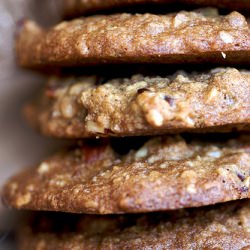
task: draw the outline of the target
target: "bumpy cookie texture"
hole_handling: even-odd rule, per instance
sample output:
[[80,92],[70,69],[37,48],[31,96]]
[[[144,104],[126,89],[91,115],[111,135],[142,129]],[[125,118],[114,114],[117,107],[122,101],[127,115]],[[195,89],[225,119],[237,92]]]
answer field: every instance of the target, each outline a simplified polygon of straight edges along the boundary
[[178,72],[174,75],[166,77],[148,77],[140,75],[136,75],[129,79],[116,79],[108,81],[101,85],[99,77],[61,78],[51,78],[47,86],[41,95],[40,99],[26,107],[25,112],[27,118],[33,126],[45,134],[60,137],[75,138],[97,136],[118,136],[147,135],[169,133],[184,131],[229,131],[234,128],[240,130],[249,130],[250,116],[250,71],[240,71],[230,68],[221,68],[205,73],[198,73],[188,74],[184,72]]
[[249,137],[233,140],[219,144],[206,142],[187,142],[183,139],[176,137],[160,137],[149,140],[138,150],[133,150],[123,156],[119,155],[107,144],[92,147],[82,146],[63,153],[56,154],[43,162],[35,168],[27,170],[8,181],[3,190],[3,199],[5,204],[18,209],[47,210],[62,211],[76,213],[95,213],[100,214],[145,212],[163,210],[169,210],[187,207],[194,207],[250,197],[250,162]]
[[145,4],[153,4],[162,3],[166,4],[179,3],[193,4],[209,6],[222,7],[234,9],[250,9],[250,4],[249,0],[241,0],[237,1],[227,0],[104,0],[106,1],[100,0],[64,0],[64,11],[66,16],[74,16],[99,10],[111,9],[115,7],[121,7],[134,5]]
[[192,249],[196,250],[205,249],[250,249],[250,206],[249,202],[243,201],[241,202],[235,202],[212,207],[176,211],[172,213],[167,213],[140,215],[112,216],[86,216],[47,214],[34,219],[30,224],[21,229],[19,238],[20,250],[39,249],[47,250],[62,249],[68,250],[73,249],[152,249],[180,249],[187,250]]
[[63,22],[48,30],[44,30],[32,21],[26,21],[17,37],[16,44],[16,50],[19,64],[26,67],[47,66],[75,66],[106,63],[173,63],[185,63],[189,62],[198,63],[202,62],[217,63],[236,63],[244,62],[249,63],[250,51],[250,29],[245,17],[237,12],[233,12],[225,16],[219,16],[215,9],[213,11],[205,9],[198,12],[188,12],[182,11],[178,13],[165,15],[141,14],[122,14],[103,16],[95,16]]

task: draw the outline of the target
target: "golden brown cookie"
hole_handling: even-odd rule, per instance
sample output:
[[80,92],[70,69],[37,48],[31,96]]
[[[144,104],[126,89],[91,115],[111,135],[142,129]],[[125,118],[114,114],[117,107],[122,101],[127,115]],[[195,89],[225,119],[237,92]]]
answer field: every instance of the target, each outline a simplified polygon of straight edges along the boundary
[[231,131],[232,129],[249,130],[250,125],[250,71],[241,71],[231,68],[222,68],[203,73],[188,74],[182,71],[168,77],[149,77],[137,74],[129,79],[119,79],[109,80],[100,86],[98,77],[87,77],[51,78],[41,95],[40,99],[26,107],[25,112],[27,118],[32,125],[47,135],[58,137],[77,138],[100,136],[122,136],[145,135],[172,133],[183,131],[197,132],[202,131]]
[[[2,196],[5,204],[11,207],[21,209],[62,211],[76,213],[94,213],[101,214],[145,212],[176,209],[186,207],[196,207],[250,197],[250,162],[249,137],[219,143],[209,142],[205,139],[201,142],[190,142],[178,137],[159,137],[150,140],[138,150],[133,150],[121,156],[113,150],[124,144],[122,138],[113,149],[109,144],[90,146],[84,145],[56,154],[44,161],[38,166],[32,169],[28,169],[9,180],[3,190]],[[131,144],[136,144],[136,138]],[[131,146],[126,146],[128,152]]]
[[44,30],[32,21],[25,21],[16,40],[16,51],[19,64],[25,67],[52,66],[74,66],[109,63],[199,63],[203,62],[214,63],[249,63],[250,51],[250,29],[245,17],[237,12],[233,12],[227,16],[218,15],[217,10],[209,11],[205,9],[198,12],[190,12],[182,11],[178,13],[164,15],[142,14],[120,14],[104,16],[95,16],[72,20],[67,22],[65,21],[48,30]]
[[19,250],[27,250],[40,249],[47,250],[62,249],[67,250],[76,249],[80,250],[93,249],[179,249],[187,250],[216,249],[250,249],[250,204],[246,201],[241,201],[203,208],[176,211],[169,213],[117,216],[70,215],[52,213],[50,214],[37,215],[29,224],[21,228],[19,238]]
[[236,0],[238,1],[232,0],[104,0],[106,1],[100,0],[64,0],[64,9],[65,15],[70,17],[83,14],[90,13],[101,10],[105,10],[120,7],[139,5],[146,4],[169,4],[180,3],[200,5],[209,6],[221,7],[225,8],[234,9],[250,10],[250,4],[249,0]]

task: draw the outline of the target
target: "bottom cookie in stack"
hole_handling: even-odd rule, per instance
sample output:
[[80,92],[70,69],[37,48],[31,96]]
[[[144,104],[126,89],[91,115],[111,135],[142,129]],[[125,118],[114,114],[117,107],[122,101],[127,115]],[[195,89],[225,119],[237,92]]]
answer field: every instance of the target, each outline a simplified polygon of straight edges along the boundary
[[103,216],[89,215],[73,215],[57,213],[38,214],[28,221],[30,222],[20,228],[19,237],[20,250],[31,250],[36,249],[43,250],[66,249],[75,249],[79,250],[86,249],[198,249],[249,249],[250,245],[250,203],[246,200],[241,201],[237,201],[201,208],[185,209],[164,213],[155,213],[143,214]]

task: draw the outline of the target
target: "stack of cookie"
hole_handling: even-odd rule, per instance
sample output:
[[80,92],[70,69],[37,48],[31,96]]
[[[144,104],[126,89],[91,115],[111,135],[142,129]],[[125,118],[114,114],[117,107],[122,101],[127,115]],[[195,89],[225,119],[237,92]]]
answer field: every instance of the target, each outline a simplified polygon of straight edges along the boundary
[[[242,14],[234,11],[226,15],[219,15],[217,9],[200,9],[196,11],[184,11],[168,14],[115,14],[90,16],[63,22],[48,30],[44,30],[32,21],[26,20],[17,38],[16,49],[19,65],[32,68],[78,67],[78,73],[73,76],[52,76],[36,100],[25,107],[26,117],[30,124],[46,135],[62,138],[83,139],[74,146],[53,155],[33,169],[29,169],[10,179],[3,188],[2,197],[7,206],[18,209],[39,210],[51,212],[37,212],[20,231],[20,249],[239,249],[250,249],[250,202],[245,198],[250,198],[250,137],[246,134],[250,127],[250,71],[233,68],[250,61],[250,25]],[[142,4],[162,4],[166,7],[173,1],[135,0],[80,1],[66,0],[67,16],[135,5],[143,10]],[[79,75],[79,66],[102,65],[106,64],[115,76],[117,64],[125,71],[129,63],[143,65],[155,72],[137,74],[124,78],[104,78],[99,75]],[[229,7],[250,10],[250,1],[213,0],[184,0],[180,2]],[[199,63],[206,65],[206,70],[196,72]],[[188,72],[180,71],[187,64],[191,65]],[[219,68],[207,68],[215,64],[227,65]],[[169,74],[169,68],[175,68],[176,73]]]

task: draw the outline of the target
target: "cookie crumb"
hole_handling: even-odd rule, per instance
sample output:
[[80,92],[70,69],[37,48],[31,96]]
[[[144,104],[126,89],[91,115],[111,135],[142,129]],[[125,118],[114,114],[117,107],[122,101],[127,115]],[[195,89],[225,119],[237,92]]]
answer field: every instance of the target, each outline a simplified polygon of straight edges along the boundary
[[50,167],[48,163],[44,162],[42,162],[38,168],[38,170],[37,170],[39,174],[42,174],[40,175],[47,173],[48,172]]

